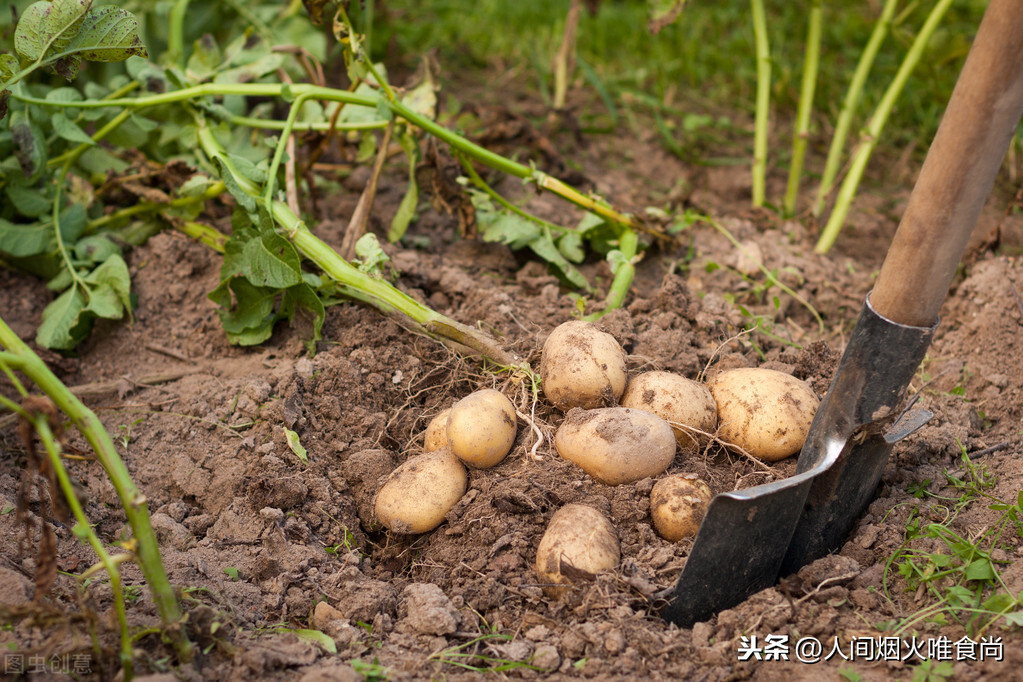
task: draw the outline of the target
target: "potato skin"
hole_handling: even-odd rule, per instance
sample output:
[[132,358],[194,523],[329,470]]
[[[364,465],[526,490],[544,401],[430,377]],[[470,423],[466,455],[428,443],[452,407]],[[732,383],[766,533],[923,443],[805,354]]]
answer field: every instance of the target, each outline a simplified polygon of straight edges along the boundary
[[718,406],[719,436],[725,441],[741,447],[750,454],[766,461],[778,461],[799,452],[807,435],[819,402],[817,397],[805,382],[782,372],[761,368],[742,368],[723,371],[710,382],[709,387]]
[[[710,391],[705,385],[682,376],[664,371],[650,371],[631,378],[621,399],[621,406],[650,411],[667,421],[683,424],[711,434],[715,431],[717,422],[717,406]],[[695,454],[708,439],[672,425],[678,445],[683,452]]]
[[708,485],[693,474],[676,474],[659,479],[654,485],[651,491],[650,511],[655,529],[664,538],[673,542],[696,535],[713,494]]
[[466,469],[459,459],[447,447],[439,450],[414,456],[395,469],[377,493],[374,507],[377,517],[383,525],[393,532],[404,534],[417,534],[432,530],[442,523],[447,512],[451,510],[466,492],[468,481]]
[[614,486],[661,474],[669,466],[674,458],[676,447],[675,435],[667,422],[651,412],[621,407],[588,410],[572,409],[556,433],[555,445],[560,455],[579,466],[598,482]]
[[536,570],[544,591],[549,597],[557,598],[569,595],[568,587],[574,581],[591,577],[598,572],[616,568],[620,560],[620,545],[613,525],[603,514],[590,506],[579,504],[568,504],[555,512],[537,548]]
[[485,389],[473,393],[459,401],[451,408],[447,425],[447,437],[453,453],[466,464],[479,468],[490,468],[502,461],[510,451],[514,444],[517,428],[515,408],[507,397],[496,389]]
[[543,390],[546,397],[553,405],[564,412],[576,407],[588,409],[615,405],[624,392],[627,379],[626,353],[611,335],[601,331],[592,323],[574,320],[560,325],[551,332],[543,346],[540,368]]
[[447,408],[436,415],[429,423],[425,432],[424,443],[424,451],[427,452],[438,450],[450,444],[447,434],[448,419],[451,412],[451,408]]

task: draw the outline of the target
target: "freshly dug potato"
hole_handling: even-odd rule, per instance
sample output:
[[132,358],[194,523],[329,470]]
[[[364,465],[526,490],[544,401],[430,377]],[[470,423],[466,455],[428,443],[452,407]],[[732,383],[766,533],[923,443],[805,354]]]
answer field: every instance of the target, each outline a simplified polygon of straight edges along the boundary
[[625,389],[627,379],[626,354],[614,337],[596,328],[592,323],[575,320],[561,324],[550,333],[543,347],[540,368],[543,389],[546,397],[554,406],[565,412],[575,407],[589,409],[615,405]]
[[536,562],[536,569],[544,591],[550,597],[556,598],[568,595],[568,588],[572,583],[581,579],[590,579],[598,572],[617,568],[620,558],[620,546],[614,527],[604,515],[590,506],[579,504],[568,504],[555,512],[538,546]]
[[504,459],[514,444],[517,426],[515,408],[507,397],[496,389],[485,389],[473,393],[459,401],[452,407],[449,415],[446,434],[455,455],[465,463],[478,468],[492,467]]
[[696,535],[712,496],[710,488],[694,474],[676,474],[659,479],[654,485],[651,491],[650,510],[655,529],[664,538],[673,542]]
[[450,444],[447,434],[448,419],[451,412],[451,408],[447,408],[435,416],[428,425],[425,433],[424,452],[431,452],[442,448]]
[[[705,385],[673,373],[661,371],[650,371],[634,377],[629,381],[621,401],[621,406],[650,411],[667,421],[686,425],[707,433],[714,433],[717,422],[717,407],[712,394]],[[695,453],[707,439],[673,425],[675,437],[683,452]]]
[[722,372],[710,382],[709,387],[718,406],[719,436],[725,441],[739,446],[752,455],[767,461],[778,461],[799,452],[807,435],[819,402],[817,397],[805,382],[783,372],[760,368],[741,368]]
[[676,443],[674,434],[667,422],[651,412],[621,407],[590,410],[572,409],[556,433],[555,444],[560,455],[579,466],[597,481],[610,485],[624,484],[660,474],[670,465],[675,455]]
[[377,493],[375,504],[376,515],[383,525],[395,533],[414,534],[430,531],[442,523],[447,512],[451,510],[466,492],[468,481],[466,469],[459,459],[447,447],[439,450],[414,456],[394,470]]

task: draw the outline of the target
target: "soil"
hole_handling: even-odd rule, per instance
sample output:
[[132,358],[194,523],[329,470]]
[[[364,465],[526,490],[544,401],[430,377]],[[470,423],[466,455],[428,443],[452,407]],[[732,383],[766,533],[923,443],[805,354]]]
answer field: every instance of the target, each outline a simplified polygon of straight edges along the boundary
[[[840,550],[691,629],[665,623],[658,614],[684,565],[693,541],[668,542],[654,532],[649,514],[653,478],[616,486],[598,484],[553,449],[553,434],[565,415],[532,395],[524,373],[492,372],[356,302],[331,306],[316,354],[306,348],[307,328],[282,326],[259,348],[230,347],[207,295],[218,283],[219,259],[204,246],[167,231],[127,254],[137,301],[133,323],[101,323],[74,356],[42,355],[68,386],[110,382],[85,397],[111,434],[149,505],[165,565],[189,615],[185,628],[201,650],[191,666],[178,666],[157,633],[136,641],[136,670],[154,681],[178,678],[238,680],[476,679],[482,670],[509,679],[910,679],[921,660],[839,655],[815,664],[742,655],[755,637],[817,638],[827,651],[870,636],[957,642],[978,632],[953,618],[920,618],[899,632],[893,628],[937,601],[926,587],[908,583],[891,559],[907,540],[907,528],[923,518],[975,541],[1000,518],[984,496],[951,516],[970,476],[961,453],[996,481],[982,493],[1012,503],[1023,488],[1023,258],[1018,257],[1022,219],[1008,211],[1013,188],[1000,187],[985,210],[971,255],[950,292],[933,345],[911,388],[934,419],[894,448],[875,498]],[[666,370],[696,379],[727,368],[762,366],[793,374],[823,395],[893,232],[913,179],[900,179],[863,190],[837,248],[825,257],[813,253],[813,226],[749,209],[749,169],[688,167],[647,138],[611,139],[554,135],[550,145],[578,165],[574,180],[632,212],[678,200],[714,216],[745,248],[741,251],[716,229],[701,223],[647,251],[625,305],[599,321],[628,352],[628,371]],[[52,519],[60,574],[49,595],[32,602],[36,535],[23,547],[24,526],[15,512],[26,451],[12,426],[0,431],[0,610],[5,618],[0,643],[28,661],[48,661],[39,679],[114,679],[119,666],[110,586],[99,576],[82,592],[75,577],[97,560],[64,523]],[[555,326],[577,315],[577,304],[543,264],[505,247],[458,236],[458,218],[438,207],[424,208],[405,245],[387,247],[401,288],[447,315],[491,332],[505,346],[538,368],[542,343]],[[476,389],[502,390],[522,415],[513,452],[497,467],[470,471],[468,490],[435,531],[409,536],[385,531],[374,517],[372,498],[385,476],[423,447],[423,432],[432,417]],[[579,578],[563,600],[546,596],[534,570],[537,546],[553,513],[571,502],[592,506],[613,521],[622,553],[617,570]],[[710,443],[696,454],[678,454],[667,472],[696,474],[718,493],[776,480],[794,472],[795,457],[767,465]],[[99,536],[109,544],[131,535],[113,488],[81,437],[69,433],[67,465]],[[0,270],[2,318],[29,341],[50,294],[33,278]],[[959,679],[1017,679],[1023,636],[1000,621],[983,633],[1002,642],[1001,660],[948,660],[938,672]],[[318,233],[337,247],[361,187],[353,175],[335,197],[318,197]],[[1023,591],[1023,544],[1011,524],[998,542],[984,544],[1011,595]],[[137,566],[124,564],[132,628],[156,627],[156,612]],[[382,179],[372,223],[382,233],[403,194],[403,170]],[[548,219],[572,221],[573,212],[548,197],[536,196],[528,207]],[[748,259],[755,255],[805,302],[769,285]],[[318,629],[334,641],[336,654],[294,634],[295,629]],[[611,279],[606,264],[595,258],[583,270],[604,290]],[[38,522],[47,492],[35,490],[24,513]],[[295,430],[308,454],[306,464],[289,448],[284,429]],[[950,551],[936,539],[919,538],[908,545],[921,552]],[[505,98],[519,114],[537,115],[536,101]],[[777,176],[767,194],[781,196],[784,176]],[[741,333],[758,317],[763,331]],[[999,225],[1000,243],[984,239]]]

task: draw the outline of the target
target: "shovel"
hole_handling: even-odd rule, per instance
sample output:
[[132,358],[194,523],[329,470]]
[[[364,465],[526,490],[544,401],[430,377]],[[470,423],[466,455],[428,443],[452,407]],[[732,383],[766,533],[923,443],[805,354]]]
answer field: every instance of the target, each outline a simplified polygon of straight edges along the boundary
[[714,496],[663,617],[685,628],[733,606],[808,563],[838,548],[874,495],[893,443],[908,435],[925,422],[930,415],[905,408],[906,389],[927,350],[938,321],[938,313],[967,242],[1023,112],[1023,1],[991,0],[874,287],[869,294],[828,391],[816,413],[793,476],[776,482]]

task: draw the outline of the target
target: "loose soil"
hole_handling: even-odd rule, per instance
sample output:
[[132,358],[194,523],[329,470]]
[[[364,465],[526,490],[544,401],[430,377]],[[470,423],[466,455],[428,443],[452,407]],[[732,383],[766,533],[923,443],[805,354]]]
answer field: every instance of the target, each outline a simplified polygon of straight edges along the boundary
[[[670,543],[653,532],[648,510],[653,479],[613,487],[597,483],[557,454],[551,443],[564,415],[533,395],[525,375],[485,369],[364,306],[347,302],[329,308],[322,342],[312,355],[305,346],[308,328],[284,326],[256,349],[229,346],[207,294],[218,283],[219,259],[203,246],[168,231],[127,254],[138,302],[133,323],[100,323],[75,356],[42,355],[68,386],[94,385],[84,399],[99,415],[148,501],[166,567],[188,613],[186,628],[201,650],[192,667],[174,668],[158,635],[141,636],[136,645],[138,670],[152,679],[391,680],[476,679],[489,667],[494,678],[687,679],[910,679],[919,661],[831,660],[817,664],[739,658],[744,636],[816,637],[830,650],[835,638],[891,636],[881,625],[907,618],[936,600],[924,588],[911,590],[889,561],[904,542],[911,518],[943,522],[959,494],[945,476],[968,477],[959,456],[965,450],[998,481],[984,492],[1012,502],[1023,487],[1023,259],[1018,257],[1023,221],[1006,210],[1013,189],[1001,187],[986,209],[970,256],[943,309],[940,329],[912,388],[934,419],[895,447],[875,499],[841,550],[692,629],[666,624],[657,614],[686,561],[692,540]],[[565,132],[551,146],[580,166],[573,179],[630,212],[679,200],[715,216],[746,248],[742,253],[710,226],[696,225],[646,253],[625,306],[600,322],[627,350],[631,374],[658,368],[696,379],[726,368],[764,366],[796,375],[823,395],[909,192],[904,180],[865,190],[834,253],[814,256],[812,228],[748,209],[748,169],[687,167],[648,139],[575,139]],[[455,319],[487,330],[535,368],[546,334],[578,312],[576,303],[544,265],[504,247],[458,236],[458,218],[425,205],[407,246],[387,246],[402,289]],[[23,547],[24,528],[15,511],[26,452],[13,427],[0,430],[0,580],[1,646],[57,663],[41,678],[70,679],[68,660],[82,665],[75,679],[114,679],[118,668],[110,586],[99,576],[82,593],[74,576],[97,561],[66,525],[54,521],[60,574],[50,594],[32,602],[36,535]],[[430,418],[483,386],[504,391],[522,415],[513,452],[498,467],[470,472],[468,491],[438,529],[415,537],[386,532],[374,519],[372,501],[382,478],[419,451]],[[553,513],[570,502],[591,505],[612,519],[622,547],[619,569],[583,582],[562,602],[546,597],[534,572],[535,550]],[[783,478],[794,471],[794,457],[768,466],[711,444],[696,455],[678,455],[668,472],[697,474],[717,493]],[[130,535],[113,489],[81,437],[70,434],[67,465],[100,538],[111,544]],[[31,339],[50,294],[32,278],[0,270],[0,312],[25,340]],[[1003,661],[953,661],[955,679],[1014,679],[1023,654],[1023,634],[995,625],[985,635],[1003,638]],[[318,196],[319,234],[337,246],[366,177],[355,174],[332,196]],[[1023,546],[1011,527],[992,555],[1010,593],[1023,591]],[[129,562],[123,569],[133,596],[127,612],[135,629],[159,624],[139,570]],[[999,518],[982,498],[961,511],[949,527],[973,539]],[[386,226],[404,190],[399,168],[381,182],[373,225]],[[965,627],[949,617],[945,625],[921,619],[904,638],[961,640]],[[748,259],[753,252],[823,317],[821,330],[807,307],[766,282]],[[571,222],[573,213],[540,195],[528,204],[543,217]],[[336,655],[288,631],[317,628],[334,640]],[[583,269],[603,289],[610,283],[606,265],[596,259]],[[306,465],[289,449],[284,429],[296,431],[309,455]],[[33,492],[26,515],[38,521],[46,492]],[[537,114],[535,101],[510,101],[519,113]],[[757,316],[764,330],[740,335]],[[780,197],[782,176],[768,194]],[[498,185],[514,194],[517,182]]]

